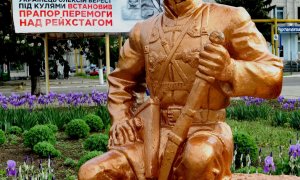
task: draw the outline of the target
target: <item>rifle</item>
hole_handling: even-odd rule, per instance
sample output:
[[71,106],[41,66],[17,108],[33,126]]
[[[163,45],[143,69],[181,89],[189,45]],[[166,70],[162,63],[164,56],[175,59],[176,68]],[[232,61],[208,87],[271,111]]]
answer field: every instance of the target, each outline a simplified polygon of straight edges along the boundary
[[[203,74],[198,71],[196,74],[196,78],[194,82],[190,93],[187,99],[186,105],[184,107],[172,130],[169,134],[168,139],[160,168],[158,180],[168,180],[171,170],[171,168],[179,147],[183,141],[187,138],[188,131],[191,126],[195,112],[195,109],[199,107],[204,103],[203,101],[206,97],[210,87],[210,84],[214,82],[215,78]],[[220,32],[215,31],[210,34],[209,39],[212,43],[219,44],[223,44],[225,41],[224,34]]]

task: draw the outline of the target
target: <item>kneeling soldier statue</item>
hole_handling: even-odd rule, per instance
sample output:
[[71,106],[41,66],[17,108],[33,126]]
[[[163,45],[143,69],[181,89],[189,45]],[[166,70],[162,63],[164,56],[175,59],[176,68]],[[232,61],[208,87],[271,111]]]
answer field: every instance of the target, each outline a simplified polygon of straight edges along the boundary
[[[282,85],[282,63],[280,59],[269,52],[265,39],[251,20],[250,16],[244,9],[212,3],[204,3],[200,0],[164,0],[164,12],[135,25],[131,31],[130,36],[121,50],[118,68],[108,76],[109,85],[108,106],[111,117],[111,125],[109,144],[109,151],[102,155],[88,161],[79,170],[79,180],[111,179],[115,180],[144,179],[154,179],[165,180],[169,179],[188,180],[202,179],[207,180],[231,179],[231,173],[230,168],[233,156],[233,141],[231,129],[225,121],[226,116],[225,109],[230,103],[230,97],[247,96],[266,98],[275,98],[280,94]],[[135,107],[135,98],[134,93],[143,93],[147,86],[151,97],[139,107]]]

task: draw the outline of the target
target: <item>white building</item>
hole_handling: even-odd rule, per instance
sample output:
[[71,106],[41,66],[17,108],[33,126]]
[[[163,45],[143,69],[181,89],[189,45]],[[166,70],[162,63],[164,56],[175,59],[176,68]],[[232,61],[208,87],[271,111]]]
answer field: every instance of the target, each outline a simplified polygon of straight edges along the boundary
[[[300,59],[300,24],[296,23],[280,23],[278,28],[279,32],[279,49],[283,49],[283,50],[280,54],[281,57],[286,61],[296,61]],[[278,19],[299,19],[300,17],[300,0],[273,0],[271,5],[276,5],[276,8],[271,12],[270,13],[270,17],[275,19],[276,15]],[[213,0],[202,0],[205,2],[216,2]]]

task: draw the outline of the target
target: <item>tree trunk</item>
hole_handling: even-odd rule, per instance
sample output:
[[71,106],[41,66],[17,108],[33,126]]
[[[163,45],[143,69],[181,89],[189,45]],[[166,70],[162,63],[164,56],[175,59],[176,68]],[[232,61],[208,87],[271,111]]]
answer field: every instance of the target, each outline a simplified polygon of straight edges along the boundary
[[39,76],[31,76],[31,95],[40,95],[41,93],[40,78]]

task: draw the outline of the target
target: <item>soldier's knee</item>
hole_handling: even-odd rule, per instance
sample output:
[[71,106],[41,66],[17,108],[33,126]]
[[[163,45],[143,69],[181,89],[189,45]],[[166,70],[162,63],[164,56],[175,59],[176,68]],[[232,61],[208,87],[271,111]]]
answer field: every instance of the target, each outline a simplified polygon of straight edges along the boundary
[[209,164],[213,162],[216,157],[217,153],[222,149],[222,145],[218,139],[216,138],[196,137],[192,138],[187,142],[186,147],[184,154],[185,162],[185,166],[187,166],[194,169],[204,170]]
[[78,174],[78,179],[81,180],[95,180],[102,179],[100,180],[122,179],[131,179],[134,175],[128,162],[125,155],[119,152],[112,150],[100,156],[98,156],[88,161],[80,167]]
[[89,161],[87,162],[80,167],[78,174],[78,179],[81,180],[96,180],[98,175],[99,175],[100,172],[101,174],[101,169],[98,167],[100,166],[92,163],[89,163]]

